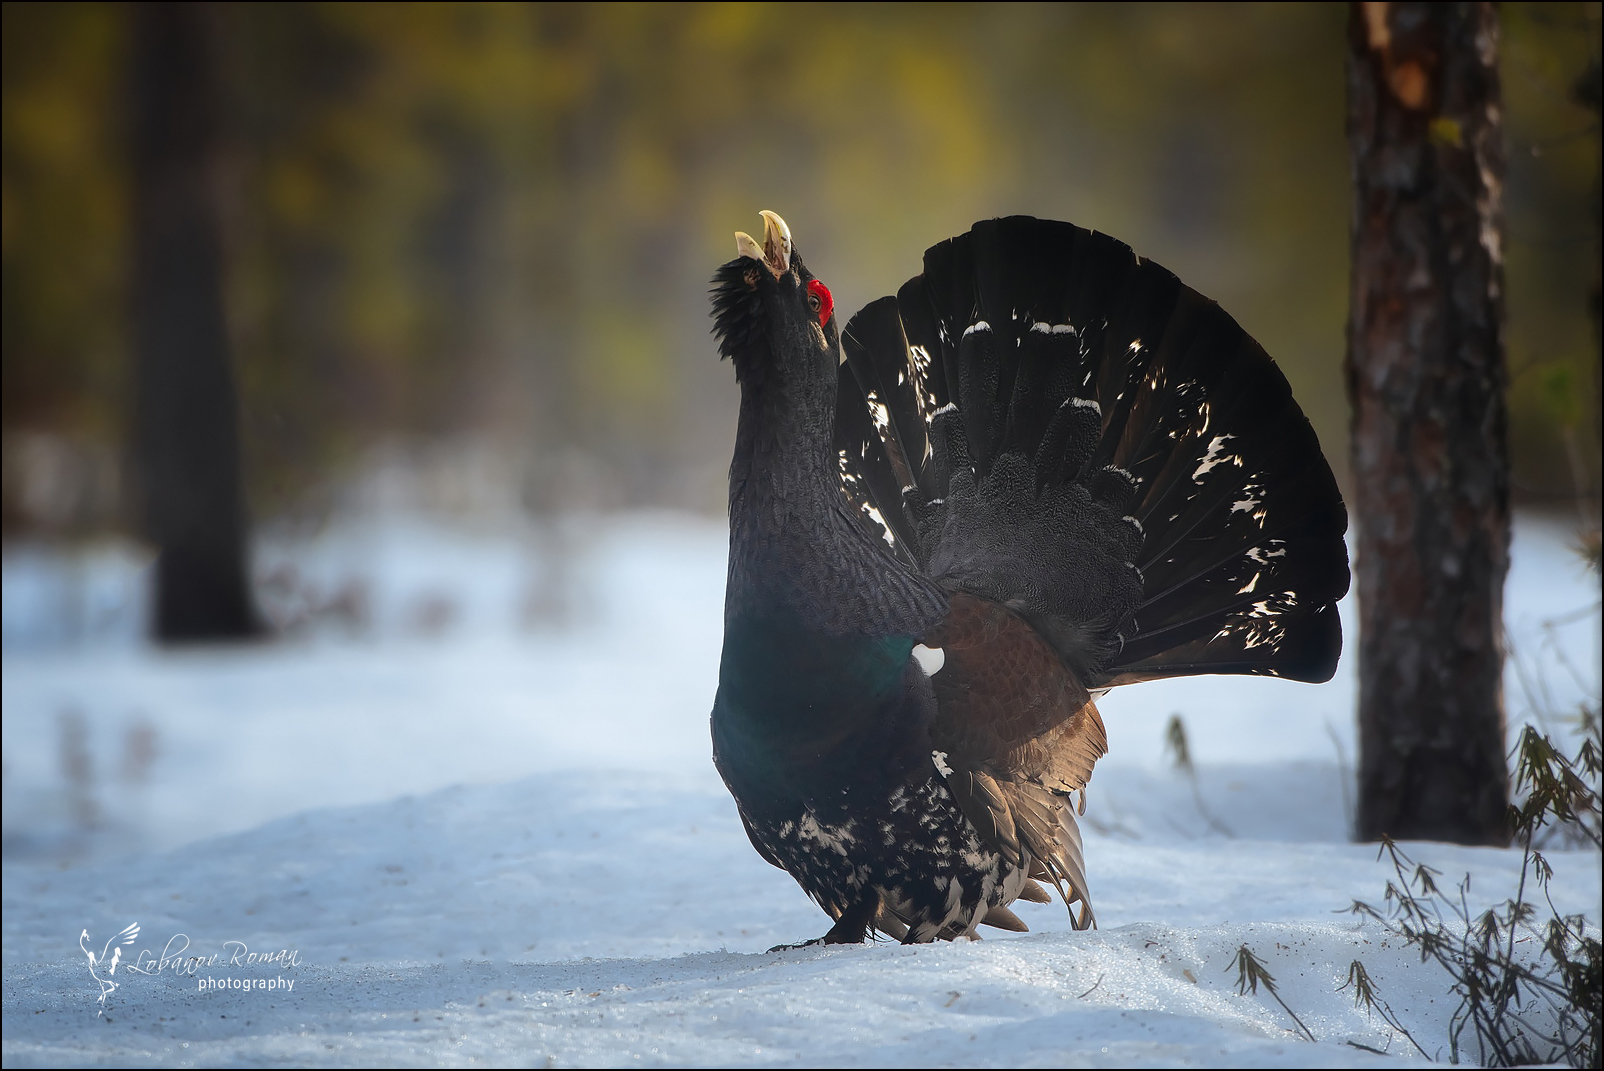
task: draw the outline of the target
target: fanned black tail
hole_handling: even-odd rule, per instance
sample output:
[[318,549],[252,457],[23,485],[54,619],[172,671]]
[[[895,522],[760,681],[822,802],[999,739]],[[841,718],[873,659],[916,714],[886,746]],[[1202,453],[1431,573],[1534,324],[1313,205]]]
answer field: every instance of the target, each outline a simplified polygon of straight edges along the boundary
[[949,587],[996,600],[1025,614],[1093,688],[1145,679],[1201,673],[1251,673],[1315,682],[1331,678],[1342,637],[1334,603],[1347,591],[1346,513],[1330,468],[1283,375],[1258,344],[1224,310],[1115,239],[1064,223],[1014,217],[983,222],[926,252],[924,273],[862,311],[846,326],[836,433],[845,491],[868,525],[910,563]]

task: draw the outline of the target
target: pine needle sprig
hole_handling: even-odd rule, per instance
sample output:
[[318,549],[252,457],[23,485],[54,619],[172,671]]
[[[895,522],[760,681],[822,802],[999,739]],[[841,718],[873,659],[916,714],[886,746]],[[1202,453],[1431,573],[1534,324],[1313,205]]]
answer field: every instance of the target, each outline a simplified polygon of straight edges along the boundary
[[1363,1006],[1368,1014],[1373,1012],[1380,1015],[1389,1026],[1400,1034],[1429,1062],[1433,1059],[1402,1023],[1386,1001],[1382,999],[1362,962],[1356,959],[1350,963],[1347,982],[1338,988],[1339,992],[1353,986],[1355,1007]]
[[1234,959],[1234,964],[1238,973],[1237,981],[1238,993],[1244,996],[1251,992],[1256,996],[1261,983],[1269,994],[1286,1012],[1306,1038],[1312,1042],[1316,1041],[1315,1036],[1278,993],[1274,977],[1245,943],[1240,946]]
[[[1598,1067],[1601,1059],[1600,1006],[1604,996],[1601,947],[1582,915],[1562,915],[1548,893],[1554,869],[1536,846],[1541,831],[1554,828],[1597,846],[1600,814],[1596,767],[1598,721],[1592,720],[1588,742],[1573,760],[1535,729],[1525,728],[1512,754],[1517,790],[1525,792],[1521,804],[1511,807],[1510,820],[1524,855],[1516,894],[1497,906],[1478,911],[1471,908],[1469,874],[1451,893],[1439,884],[1440,872],[1413,859],[1391,839],[1384,837],[1377,856],[1390,862],[1394,875],[1386,884],[1381,908],[1355,900],[1347,911],[1378,922],[1448,974],[1459,1003],[1449,1022],[1450,1061],[1459,1063],[1466,1046],[1474,1040],[1478,1061],[1489,1067],[1507,1067],[1538,1063],[1565,1063],[1575,1067]],[[1354,988],[1355,1003],[1377,1013],[1425,1056],[1425,1051],[1383,1000],[1362,963],[1355,960],[1341,989]],[[1528,894],[1532,883],[1542,889],[1549,911],[1546,920]]]

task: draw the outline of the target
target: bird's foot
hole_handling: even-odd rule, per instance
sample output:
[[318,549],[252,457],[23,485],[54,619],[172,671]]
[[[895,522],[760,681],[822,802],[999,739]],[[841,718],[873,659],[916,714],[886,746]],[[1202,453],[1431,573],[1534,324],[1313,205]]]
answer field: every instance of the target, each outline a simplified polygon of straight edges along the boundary
[[826,943],[826,939],[822,937],[794,944],[779,944],[768,949],[768,953],[775,953],[802,949],[811,947],[820,946]]
[[867,940],[870,921],[874,919],[880,908],[880,899],[878,894],[870,892],[846,910],[824,936],[800,944],[775,946],[770,952],[784,951],[823,945],[848,944],[861,944]]

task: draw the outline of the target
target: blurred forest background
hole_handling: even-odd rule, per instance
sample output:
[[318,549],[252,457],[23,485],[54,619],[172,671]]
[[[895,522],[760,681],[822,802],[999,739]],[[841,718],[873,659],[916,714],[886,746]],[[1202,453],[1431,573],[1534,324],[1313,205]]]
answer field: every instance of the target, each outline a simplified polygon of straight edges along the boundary
[[[657,505],[721,513],[738,395],[708,336],[707,279],[765,207],[784,214],[805,257],[847,314],[918,272],[923,249],[985,217],[1019,212],[1065,219],[1114,234],[1223,304],[1280,361],[1343,479],[1348,416],[1341,372],[1347,307],[1350,182],[1344,123],[1344,5],[246,4],[216,9],[225,148],[214,178],[224,217],[227,309],[240,399],[247,499],[256,522],[314,522],[361,503],[381,472],[413,508],[499,516]],[[128,9],[122,5],[5,3],[3,32],[3,518],[7,538],[69,539],[132,530],[126,467],[130,407]],[[1509,153],[1507,254],[1513,450],[1518,501],[1564,507],[1596,497],[1599,465],[1598,187],[1599,4],[1508,4],[1502,8]]]

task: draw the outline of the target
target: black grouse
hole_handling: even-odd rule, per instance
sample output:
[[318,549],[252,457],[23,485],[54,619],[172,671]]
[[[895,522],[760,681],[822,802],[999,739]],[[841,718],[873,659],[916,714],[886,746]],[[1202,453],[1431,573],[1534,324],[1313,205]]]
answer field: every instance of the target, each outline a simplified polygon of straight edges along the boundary
[[714,281],[715,336],[738,376],[742,399],[729,491],[730,540],[723,649],[712,726],[715,761],[758,853],[790,874],[834,921],[824,943],[862,942],[873,931],[914,943],[973,935],[978,924],[1024,930],[1009,903],[1049,900],[1041,881],[1055,885],[1078,928],[1093,921],[1073,794],[1084,790],[1107,739],[1094,699],[1112,686],[1188,674],[1237,672],[1323,683],[1333,674],[1342,643],[1335,603],[1349,587],[1344,505],[1314,433],[1273,360],[1224,310],[1115,239],[1065,223],[1022,217],[989,220],[925,252],[923,273],[861,311],[839,333],[829,290],[805,268],[783,220],[765,211],[763,245],[743,233]]

